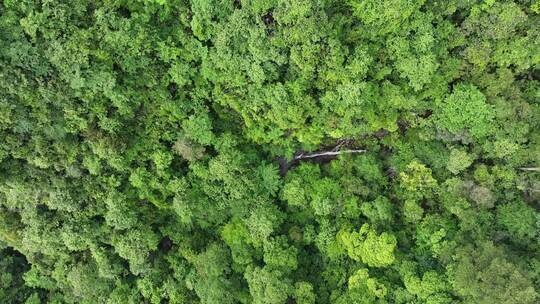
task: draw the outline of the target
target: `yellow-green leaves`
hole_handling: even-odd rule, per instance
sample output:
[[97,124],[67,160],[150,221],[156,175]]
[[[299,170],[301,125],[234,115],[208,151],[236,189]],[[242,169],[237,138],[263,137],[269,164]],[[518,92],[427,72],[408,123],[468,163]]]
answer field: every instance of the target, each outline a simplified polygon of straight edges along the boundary
[[401,172],[400,175],[401,185],[405,191],[406,195],[412,198],[430,197],[438,182],[433,178],[431,170],[424,165],[416,161],[412,161],[407,167],[405,172]]
[[387,289],[385,285],[381,283],[376,279],[369,276],[368,269],[364,268],[358,270],[348,279],[348,283],[349,289],[359,289],[365,292],[369,293],[377,298],[384,298],[387,294]]
[[349,257],[356,261],[360,261],[371,267],[385,267],[390,265],[395,261],[394,251],[397,245],[396,237],[392,234],[385,232],[378,234],[368,224],[364,224],[359,231],[340,231],[337,236],[339,242],[341,242]]

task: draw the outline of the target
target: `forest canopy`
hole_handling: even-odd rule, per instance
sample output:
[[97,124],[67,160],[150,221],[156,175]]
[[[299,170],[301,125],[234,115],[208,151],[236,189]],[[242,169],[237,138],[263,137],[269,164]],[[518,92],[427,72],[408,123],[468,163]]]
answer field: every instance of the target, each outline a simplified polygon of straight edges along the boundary
[[539,304],[540,300],[540,0],[103,0],[0,0],[0,303],[165,304],[314,304],[318,303],[401,304]]

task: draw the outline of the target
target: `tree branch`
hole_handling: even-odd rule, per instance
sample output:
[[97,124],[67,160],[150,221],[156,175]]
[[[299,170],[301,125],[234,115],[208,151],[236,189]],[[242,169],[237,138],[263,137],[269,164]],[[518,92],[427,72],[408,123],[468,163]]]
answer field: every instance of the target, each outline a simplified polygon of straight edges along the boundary
[[280,174],[282,177],[286,175],[289,169],[297,165],[304,160],[311,160],[317,162],[325,162],[334,159],[339,155],[344,154],[354,154],[365,153],[368,151],[363,149],[359,149],[339,150],[343,147],[350,146],[350,141],[347,139],[341,139],[331,150],[327,150],[312,152],[311,153],[297,152],[293,159],[289,161],[284,157],[277,157],[279,164],[280,170]]
[[521,169],[519,170],[525,171],[529,171],[540,172],[540,167],[523,167],[518,169]]
[[349,154],[356,153],[364,153],[368,151],[366,150],[342,150],[340,151],[331,151],[314,153],[306,154],[302,154],[295,156],[293,160],[299,160],[303,159],[314,158],[324,156],[337,156],[337,155],[349,153]]

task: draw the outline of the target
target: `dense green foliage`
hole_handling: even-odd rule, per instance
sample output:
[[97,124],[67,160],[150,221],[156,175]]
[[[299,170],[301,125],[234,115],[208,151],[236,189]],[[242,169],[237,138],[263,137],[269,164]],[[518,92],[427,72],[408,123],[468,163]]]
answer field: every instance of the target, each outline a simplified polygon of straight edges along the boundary
[[[0,303],[190,303],[213,304],[414,303],[539,304],[540,300],[540,0],[343,0],[1,0],[0,5]],[[291,159],[300,152],[326,151],[338,145],[368,152],[342,154],[335,159],[301,160],[280,174],[278,159]]]

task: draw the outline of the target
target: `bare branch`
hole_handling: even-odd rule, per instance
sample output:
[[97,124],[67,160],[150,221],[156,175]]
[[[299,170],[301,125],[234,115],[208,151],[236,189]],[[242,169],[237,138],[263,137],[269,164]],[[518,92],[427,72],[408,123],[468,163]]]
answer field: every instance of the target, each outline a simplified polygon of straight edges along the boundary
[[311,160],[317,162],[326,162],[335,159],[338,155],[343,154],[351,154],[364,153],[368,150],[359,149],[339,150],[342,148],[350,145],[350,139],[340,139],[334,147],[329,150],[324,151],[319,151],[308,153],[298,151],[292,160],[288,161],[285,157],[278,157],[279,164],[280,168],[280,175],[285,176],[289,169],[297,165],[304,160]]
[[344,150],[340,151],[331,151],[323,152],[308,154],[301,154],[295,157],[294,156],[294,160],[299,160],[303,159],[319,157],[324,156],[337,156],[337,155],[349,153],[349,154],[356,153],[364,153],[368,151],[366,150]]
[[336,146],[332,149],[332,152],[340,151],[338,150],[348,141],[344,139],[342,140],[340,140]]
[[521,169],[519,170],[525,171],[529,171],[540,172],[540,167],[523,167],[518,169]]

